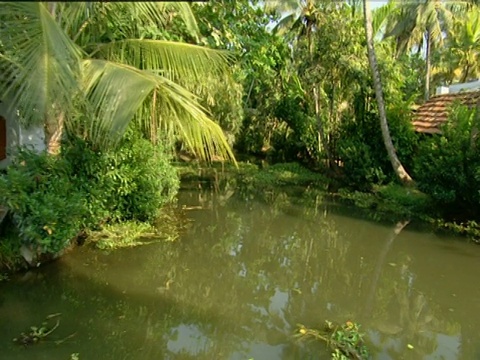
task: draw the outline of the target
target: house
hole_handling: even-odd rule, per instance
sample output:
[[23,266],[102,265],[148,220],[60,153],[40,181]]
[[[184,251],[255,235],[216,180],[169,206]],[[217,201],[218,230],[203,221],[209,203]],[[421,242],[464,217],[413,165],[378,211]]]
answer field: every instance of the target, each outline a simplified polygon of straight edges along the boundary
[[19,112],[10,109],[6,102],[0,102],[0,169],[5,168],[11,161],[18,147],[22,146],[30,148],[39,152],[45,150],[44,137],[44,132],[42,126],[32,126],[28,128],[21,126]]
[[450,108],[455,102],[459,102],[465,106],[474,107],[480,104],[480,80],[472,82],[452,85],[448,87],[441,87],[437,88],[436,95],[432,97],[422,105],[416,109],[413,121],[414,128],[416,132],[428,134],[436,134],[441,133],[440,127],[448,120],[448,113]]

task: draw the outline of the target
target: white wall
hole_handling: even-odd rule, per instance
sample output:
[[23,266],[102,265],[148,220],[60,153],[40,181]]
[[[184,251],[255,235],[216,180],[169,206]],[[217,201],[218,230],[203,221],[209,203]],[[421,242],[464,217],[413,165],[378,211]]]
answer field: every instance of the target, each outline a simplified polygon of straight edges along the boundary
[[19,146],[25,146],[38,152],[45,150],[44,137],[44,132],[42,126],[33,126],[29,128],[20,127],[18,112],[10,110],[6,103],[0,101],[0,115],[6,119],[7,139],[7,158],[0,161],[0,168],[6,167],[11,161],[16,151]]
[[465,83],[454,84],[449,86],[449,93],[456,93],[471,90],[476,90],[480,88],[480,81],[479,80]]
[[445,86],[437,87],[436,91],[436,95],[447,94],[459,93],[460,92],[478,90],[480,89],[480,80],[476,80],[471,82],[454,84],[447,87]]

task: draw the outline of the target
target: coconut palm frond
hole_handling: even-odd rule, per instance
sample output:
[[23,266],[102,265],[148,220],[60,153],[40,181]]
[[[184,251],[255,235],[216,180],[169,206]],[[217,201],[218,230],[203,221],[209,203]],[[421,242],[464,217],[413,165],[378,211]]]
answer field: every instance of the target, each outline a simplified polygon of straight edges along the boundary
[[42,123],[48,113],[52,110],[52,106],[62,109],[66,116],[73,107],[73,99],[72,94],[78,93],[77,84],[81,51],[65,34],[55,21],[44,3],[14,2],[1,2],[0,7],[3,20],[2,42],[5,49],[9,49],[10,53],[1,54],[0,63],[2,70],[0,85],[0,91],[3,97],[9,99],[9,103],[12,108],[20,110],[25,124]]
[[392,36],[396,37],[400,36],[405,32],[407,32],[407,28],[410,32],[414,26],[414,22],[411,18],[404,16],[402,16],[395,24],[390,31],[387,32],[384,37],[388,37]]
[[[159,105],[169,107],[168,115],[159,117],[159,128],[175,134],[184,141],[190,151],[197,157],[204,160],[211,161],[216,155],[225,160],[235,160],[234,156],[228,145],[221,127],[207,116],[198,105],[192,108],[190,100],[177,93],[175,88],[171,91],[167,97],[159,97]],[[177,101],[171,101],[173,97]],[[157,92],[161,95],[165,93]]]
[[98,10],[96,5],[98,5],[97,3],[87,2],[73,2],[69,3],[65,2],[59,2],[58,5],[60,11],[59,12],[62,16],[59,22],[66,33],[70,35],[73,38],[83,26],[85,21],[89,20]]
[[195,17],[188,2],[166,2],[162,3],[156,3],[161,5],[159,6],[164,6],[166,10],[171,9],[175,10],[178,15],[182,20],[188,31],[197,39],[200,33]]
[[[217,155],[226,160],[235,160],[234,156],[226,140],[222,128],[208,117],[204,108],[198,103],[197,99],[194,95],[184,88],[166,78],[158,77],[157,87],[153,95],[156,99],[156,106],[153,111],[157,111],[157,116],[145,116],[139,120],[150,122],[147,126],[153,126],[166,133],[173,133],[183,140],[191,152],[201,159],[206,160],[212,160],[213,156]],[[155,123],[151,123],[151,119],[156,119]]]
[[131,39],[100,45],[92,55],[130,65],[140,69],[153,70],[161,70],[164,75],[172,79],[181,79],[194,81],[198,81],[207,76],[215,75],[225,71],[228,60],[232,58],[231,54],[225,51],[208,49],[200,46],[182,43],[160,40],[132,39]]
[[[199,105],[196,97],[187,90],[166,78],[148,71],[139,70],[131,66],[103,60],[84,60],[84,80],[86,96],[89,102],[91,119],[87,128],[88,137],[95,144],[103,147],[113,145],[120,139],[127,127],[129,122],[135,117],[144,123],[144,127],[152,126],[173,132],[181,138],[195,155],[202,159],[209,160],[215,153],[226,159],[235,159],[219,126],[208,118],[203,108]],[[156,115],[146,113],[144,103],[150,101],[152,97],[156,98],[156,107],[150,110]],[[156,119],[157,124],[145,124],[150,123],[152,118]]]
[[285,12],[296,12],[301,6],[300,1],[296,0],[265,0],[264,3],[264,7],[265,11],[276,11],[280,13]]
[[380,33],[380,30],[384,34],[386,33],[388,24],[393,18],[397,12],[398,8],[393,1],[389,1],[388,3],[374,10],[372,14],[373,16],[373,28],[374,36]]
[[445,3],[445,7],[453,13],[456,14],[462,14],[475,8],[475,4],[473,3],[476,1],[468,0],[465,1],[461,0],[456,0],[452,1],[449,1]]
[[[155,24],[158,26],[164,27],[169,22],[173,16],[179,16],[182,20],[186,28],[195,39],[197,40],[200,32],[194,15],[189,4],[186,2],[134,2],[120,3],[114,3],[113,14],[129,13],[134,15],[135,19],[139,22]],[[118,21],[114,23],[122,23]]]
[[292,28],[293,24],[297,22],[297,21],[301,21],[295,13],[291,13],[280,20],[273,29],[273,32],[279,34],[279,35],[283,35],[289,30]]
[[92,142],[103,147],[116,143],[121,137],[137,111],[156,86],[155,81],[141,71],[132,67],[102,60],[83,60],[83,78],[85,95],[88,101],[89,120],[89,127],[85,129]]

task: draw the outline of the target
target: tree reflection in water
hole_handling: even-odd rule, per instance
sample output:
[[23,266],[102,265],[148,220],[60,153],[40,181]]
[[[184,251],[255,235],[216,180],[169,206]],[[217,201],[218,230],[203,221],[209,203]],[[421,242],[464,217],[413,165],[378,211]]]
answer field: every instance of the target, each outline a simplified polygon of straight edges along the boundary
[[[340,215],[336,205],[324,201],[323,195],[307,189],[299,198],[282,191],[268,192],[261,202],[240,196],[227,186],[201,192],[183,192],[180,201],[188,210],[189,226],[179,236],[180,240],[174,243],[159,243],[132,249],[120,250],[110,254],[85,250],[73,254],[38,272],[46,276],[25,283],[13,282],[1,285],[6,308],[19,301],[28,309],[34,308],[41,318],[45,312],[64,312],[64,332],[76,329],[78,336],[67,351],[78,352],[85,358],[93,358],[101,350],[103,359],[288,359],[329,358],[322,344],[296,342],[292,336],[298,323],[320,328],[326,319],[339,322],[350,320],[359,321],[371,341],[372,352],[396,359],[412,359],[433,356],[461,357],[448,342],[458,345],[461,332],[460,323],[442,309],[428,292],[430,288],[417,286],[417,274],[412,268],[412,254],[402,246],[404,224],[381,225]],[[14,360],[18,350],[5,343],[5,338],[11,338],[6,327],[0,325],[1,345]],[[0,311],[0,324],[16,320],[5,311]],[[28,310],[31,315],[18,326],[35,323],[34,311]],[[474,350],[465,346],[462,350],[463,359]],[[43,349],[45,356],[52,356],[54,350]],[[26,291],[34,295],[25,298]]]

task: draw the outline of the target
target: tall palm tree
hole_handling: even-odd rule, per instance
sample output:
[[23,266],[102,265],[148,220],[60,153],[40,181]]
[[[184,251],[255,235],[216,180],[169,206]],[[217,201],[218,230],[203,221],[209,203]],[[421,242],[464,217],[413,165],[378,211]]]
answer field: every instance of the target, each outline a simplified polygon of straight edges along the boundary
[[186,27],[195,39],[197,28],[190,8],[184,3],[139,2],[125,3],[0,2],[0,90],[3,100],[8,100],[12,108],[18,110],[25,124],[45,124],[46,142],[50,152],[55,152],[64,127],[80,132],[98,147],[107,147],[115,144],[121,137],[130,121],[136,120],[146,128],[174,134],[182,139],[194,154],[207,160],[215,154],[234,159],[220,127],[209,118],[194,94],[182,84],[201,84],[205,76],[225,72],[227,53],[188,44],[155,39],[144,39],[139,31],[139,24],[161,29],[168,22],[173,10],[182,15]]
[[266,10],[273,9],[282,14],[286,14],[278,23],[273,30],[282,35],[286,35],[287,39],[295,41],[301,38],[306,38],[308,43],[309,50],[312,51],[312,40],[313,32],[317,29],[319,24],[321,21],[322,12],[334,3],[330,1],[300,0],[288,0],[284,1],[274,0],[267,0],[265,3]]
[[398,2],[398,10],[395,14],[394,25],[391,30],[386,36],[394,36],[397,41],[397,54],[408,52],[416,49],[419,51],[424,48],[425,52],[426,69],[424,94],[427,101],[430,95],[431,61],[432,50],[443,46],[444,42],[444,34],[450,30],[453,26],[453,20],[456,13],[464,11],[468,5],[466,1],[455,1],[450,3],[440,0],[416,0],[418,1]]
[[374,46],[372,18],[369,1],[367,0],[363,0],[364,22],[369,62],[371,69],[373,78],[376,97],[378,106],[380,122],[382,134],[387,153],[394,171],[402,183],[407,184],[411,184],[413,180],[403,166],[397,156],[390,134],[387,120],[381,79]]
[[480,10],[478,7],[474,7],[462,18],[456,20],[453,31],[449,35],[450,40],[449,48],[458,61],[458,66],[461,70],[462,75],[461,76],[460,82],[464,82],[478,78],[480,71]]

